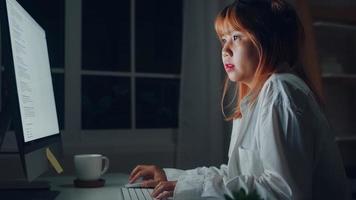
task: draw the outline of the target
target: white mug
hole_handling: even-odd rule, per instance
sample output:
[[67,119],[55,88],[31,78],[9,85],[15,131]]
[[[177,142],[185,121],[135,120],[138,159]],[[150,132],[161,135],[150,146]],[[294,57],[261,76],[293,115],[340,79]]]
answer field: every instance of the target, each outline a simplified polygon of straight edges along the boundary
[[80,180],[88,181],[93,180],[97,180],[108,170],[109,166],[109,160],[107,157],[100,154],[82,154],[78,155],[75,155],[74,158],[75,169],[77,178]]

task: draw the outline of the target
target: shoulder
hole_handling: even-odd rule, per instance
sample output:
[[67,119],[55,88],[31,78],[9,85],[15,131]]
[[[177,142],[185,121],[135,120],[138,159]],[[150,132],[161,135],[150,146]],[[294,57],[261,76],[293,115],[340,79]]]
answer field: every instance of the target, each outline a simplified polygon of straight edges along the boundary
[[259,103],[264,104],[284,106],[301,108],[306,102],[314,99],[312,92],[307,85],[302,79],[295,75],[290,73],[275,73],[270,76],[266,81],[263,86],[257,99]]

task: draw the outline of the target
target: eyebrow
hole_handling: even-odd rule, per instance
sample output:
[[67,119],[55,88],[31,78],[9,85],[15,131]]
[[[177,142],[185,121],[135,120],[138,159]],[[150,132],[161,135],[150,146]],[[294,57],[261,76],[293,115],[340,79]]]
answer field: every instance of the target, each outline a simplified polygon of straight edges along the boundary
[[223,36],[228,35],[236,34],[243,35],[243,32],[234,30],[232,31],[230,31],[222,34],[221,37],[225,37]]
[[241,34],[245,34],[241,31],[235,30],[228,33],[231,34],[235,34],[233,33]]

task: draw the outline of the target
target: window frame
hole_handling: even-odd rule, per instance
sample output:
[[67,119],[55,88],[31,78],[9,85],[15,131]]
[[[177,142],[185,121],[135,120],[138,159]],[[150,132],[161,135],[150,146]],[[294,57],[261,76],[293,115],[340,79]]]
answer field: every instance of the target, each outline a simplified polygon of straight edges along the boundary
[[150,129],[136,129],[136,106],[134,102],[131,107],[131,129],[122,129],[88,130],[82,129],[81,117],[81,79],[83,75],[115,76],[118,77],[129,77],[131,80],[131,101],[136,102],[135,92],[135,86],[136,78],[156,78],[179,79],[181,75],[148,73],[136,73],[135,67],[135,0],[131,0],[131,26],[130,31],[131,39],[130,43],[131,47],[131,72],[115,72],[91,70],[83,70],[81,61],[82,57],[82,0],[65,0],[65,51],[64,72],[59,69],[53,69],[52,73],[64,73],[64,78],[65,111],[64,119],[65,123],[64,130],[62,130],[65,149],[77,149],[90,147],[103,148],[108,148],[113,147],[114,150],[120,152],[126,151],[133,152],[140,152],[144,149],[150,152],[175,152],[176,144],[177,128]]

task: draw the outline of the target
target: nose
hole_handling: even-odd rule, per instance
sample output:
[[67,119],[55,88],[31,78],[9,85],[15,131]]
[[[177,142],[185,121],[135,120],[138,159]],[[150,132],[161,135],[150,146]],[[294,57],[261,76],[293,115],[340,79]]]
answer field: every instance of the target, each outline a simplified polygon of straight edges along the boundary
[[233,53],[230,47],[229,43],[225,43],[225,44],[222,49],[222,57],[228,57],[228,56],[232,57],[233,55]]

